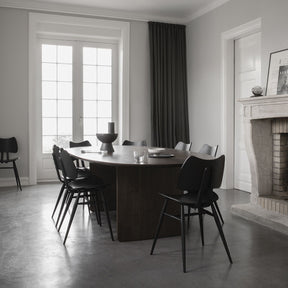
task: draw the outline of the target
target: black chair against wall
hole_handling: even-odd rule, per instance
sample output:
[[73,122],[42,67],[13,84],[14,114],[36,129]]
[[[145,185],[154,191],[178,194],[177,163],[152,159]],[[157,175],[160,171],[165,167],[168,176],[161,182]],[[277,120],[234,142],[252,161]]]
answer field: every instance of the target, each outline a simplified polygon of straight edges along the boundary
[[192,146],[192,142],[188,143],[185,143],[181,141],[179,141],[174,148],[174,149],[184,151],[191,151]]
[[[75,142],[71,141],[69,142],[69,146],[70,148],[79,147],[87,147],[92,146],[91,143],[87,140],[80,142]],[[80,164],[80,160],[75,158],[73,158],[73,161],[77,162],[76,163],[77,168],[84,169],[82,168],[86,168],[85,163],[82,159],[81,162],[81,166]]]
[[147,144],[146,140],[136,141],[124,140],[122,144],[122,145],[127,146],[147,146]]
[[[184,211],[184,206],[195,209],[197,212],[191,214],[194,215],[198,215],[199,219],[201,233],[202,245],[204,245],[203,216],[205,214],[212,216],[214,219],[230,262],[232,264],[232,259],[230,253],[214,203],[218,198],[217,194],[212,190],[220,187],[222,180],[224,168],[225,157],[223,154],[221,157],[210,160],[198,158],[194,156],[191,156],[185,160],[184,164],[182,165],[178,181],[178,187],[180,190],[188,192],[187,194],[177,195],[169,195],[161,193],[159,194],[164,197],[164,204],[160,216],[150,254],[152,255],[159,235],[164,216],[168,216],[181,222],[182,257],[183,267],[183,272],[186,272],[186,259],[185,226],[185,216],[187,216]],[[181,209],[181,216],[176,215],[172,215],[166,212],[167,205],[170,200],[180,205]],[[210,207],[211,211],[206,209]]]
[[82,179],[77,179],[77,170],[73,162],[72,158],[66,150],[62,150],[60,153],[60,159],[63,171],[65,186],[69,194],[64,212],[59,226],[58,231],[60,231],[62,225],[71,203],[73,198],[75,199],[69,221],[66,231],[63,243],[65,245],[76,211],[79,205],[87,205],[92,206],[96,214],[97,220],[99,225],[101,225],[101,221],[99,224],[99,213],[100,215],[99,202],[101,198],[103,206],[105,211],[110,232],[111,238],[114,241],[109,212],[105,198],[104,192],[107,187],[100,179],[96,177],[91,175],[90,177]]
[[11,158],[10,153],[17,153],[18,151],[18,146],[17,141],[15,137],[10,137],[12,138],[0,138],[0,153],[1,155],[0,160],[0,164],[7,164],[12,163],[13,166],[10,166],[0,167],[0,169],[13,169],[16,181],[17,186],[17,190],[18,189],[22,190],[22,188],[16,163],[16,160],[20,159],[18,158],[20,157],[12,157]]

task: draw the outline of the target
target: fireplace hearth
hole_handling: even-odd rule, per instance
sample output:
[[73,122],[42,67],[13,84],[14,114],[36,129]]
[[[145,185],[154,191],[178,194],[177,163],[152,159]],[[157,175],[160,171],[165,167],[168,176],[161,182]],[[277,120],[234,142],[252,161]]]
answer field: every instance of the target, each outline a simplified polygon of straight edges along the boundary
[[247,219],[251,220],[270,227],[281,232],[288,234],[288,95],[274,95],[241,99],[239,100],[243,105],[243,118],[245,129],[245,141],[246,149],[250,165],[252,186],[250,199],[250,203],[232,206],[232,212]]

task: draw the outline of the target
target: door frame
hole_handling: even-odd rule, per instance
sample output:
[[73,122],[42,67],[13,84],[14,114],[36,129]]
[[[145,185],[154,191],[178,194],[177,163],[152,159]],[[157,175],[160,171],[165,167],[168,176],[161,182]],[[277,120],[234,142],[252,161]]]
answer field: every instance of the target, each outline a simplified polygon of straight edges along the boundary
[[37,153],[35,152],[37,147],[36,138],[36,128],[39,124],[36,117],[37,113],[37,89],[35,81],[37,74],[37,66],[36,59],[38,35],[42,33],[51,34],[50,30],[63,27],[71,33],[77,33],[84,36],[89,34],[89,37],[115,39],[118,43],[119,62],[118,66],[119,70],[118,91],[118,116],[119,122],[117,128],[120,142],[124,139],[129,139],[130,129],[129,92],[129,77],[130,41],[130,23],[122,21],[86,18],[82,17],[54,15],[55,14],[29,13],[29,181],[29,185],[35,185],[37,182]]
[[221,38],[221,101],[221,118],[220,129],[221,133],[220,143],[221,151],[226,157],[226,162],[222,185],[223,189],[230,189],[234,188],[234,115],[234,44],[234,40],[253,33],[261,32],[261,17],[254,20],[222,33]]

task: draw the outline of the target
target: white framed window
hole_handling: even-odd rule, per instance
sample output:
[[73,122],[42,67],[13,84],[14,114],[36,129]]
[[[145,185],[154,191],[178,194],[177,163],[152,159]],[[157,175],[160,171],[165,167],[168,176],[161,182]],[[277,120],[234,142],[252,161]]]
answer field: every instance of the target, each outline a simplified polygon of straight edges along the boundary
[[[122,21],[115,21],[37,13],[29,13],[29,141],[29,184],[34,184],[40,181],[53,180],[56,176],[50,150],[54,143],[64,147],[68,145],[70,139],[76,141],[87,139],[93,144],[97,144],[96,132],[104,132],[106,122],[115,121],[119,143],[124,138],[129,138],[129,39],[130,27],[129,23]],[[43,168],[39,174],[39,167]]]
[[118,104],[117,93],[118,88],[117,49],[117,44],[107,44],[92,42],[70,41],[62,41],[50,39],[40,39],[41,47],[41,107],[42,111],[41,118],[42,125],[41,132],[42,153],[51,153],[54,144],[67,149],[69,141],[76,141],[89,140],[92,145],[99,145],[98,141],[96,137],[96,133],[103,133],[107,132],[108,122],[114,121],[118,118],[117,111]]

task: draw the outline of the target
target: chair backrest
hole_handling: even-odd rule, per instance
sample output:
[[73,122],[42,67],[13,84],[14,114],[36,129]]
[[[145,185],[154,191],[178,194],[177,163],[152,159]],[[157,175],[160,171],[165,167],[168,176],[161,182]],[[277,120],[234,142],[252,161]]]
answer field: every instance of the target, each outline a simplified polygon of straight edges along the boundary
[[3,162],[1,161],[9,160],[9,153],[17,153],[18,151],[18,146],[17,141],[15,137],[10,137],[12,138],[0,138],[0,149],[1,157],[0,161]]
[[179,141],[174,148],[174,149],[184,151],[191,151],[192,146],[192,142],[188,143],[185,143],[181,141]]
[[[87,140],[80,142],[75,142],[71,141],[69,142],[69,146],[70,148],[79,147],[87,147],[92,146],[90,142]],[[76,165],[78,168],[83,167],[81,168],[85,168],[85,163],[82,159],[81,162],[81,166],[80,163],[79,159],[76,159],[72,157],[73,161],[76,161]]]
[[178,187],[180,190],[193,191],[198,191],[201,187],[204,173],[205,175],[205,189],[210,191],[221,186],[224,170],[225,160],[225,156],[223,155],[219,157],[212,159],[202,159],[194,156],[190,156],[190,157],[186,159],[181,168],[180,174],[178,180]]
[[58,179],[62,182],[64,181],[64,177],[62,169],[62,165],[60,159],[60,147],[56,146],[58,145],[53,145],[52,154],[53,159],[57,175]]
[[214,157],[216,157],[218,149],[218,145],[213,146],[207,145],[209,144],[204,144],[199,151],[199,153],[204,154],[210,155]]
[[70,148],[79,147],[85,147],[92,146],[90,142],[87,140],[80,142],[75,142],[71,141],[69,142],[69,146]]
[[124,140],[122,145],[127,146],[147,146],[147,144],[146,140],[136,141]]
[[60,151],[60,157],[61,166],[63,170],[64,180],[67,184],[69,180],[74,180],[76,179],[78,174],[72,158],[68,152],[66,150],[62,149]]

